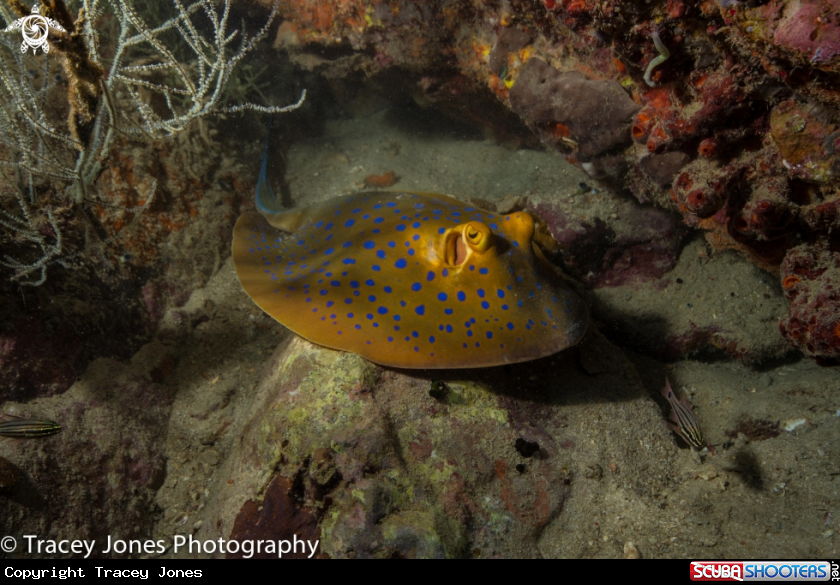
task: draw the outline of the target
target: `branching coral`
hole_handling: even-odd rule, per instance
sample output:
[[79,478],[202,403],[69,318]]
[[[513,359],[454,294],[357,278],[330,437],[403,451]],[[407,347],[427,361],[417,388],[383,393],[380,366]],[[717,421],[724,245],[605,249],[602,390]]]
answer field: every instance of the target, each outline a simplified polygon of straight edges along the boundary
[[[264,113],[288,112],[299,107],[305,98],[305,90],[297,103],[285,107],[243,103],[227,107],[224,103],[225,90],[243,59],[266,34],[278,11],[276,1],[264,26],[252,37],[239,30],[229,30],[230,0],[219,6],[210,0],[197,0],[188,4],[180,0],[172,0],[171,17],[154,20],[153,7],[138,8],[129,0],[82,0],[75,22],[62,0],[42,0],[41,13],[61,25],[64,31],[50,30],[49,44],[55,51],[37,55],[20,53],[20,29],[0,33],[0,166],[15,168],[17,174],[6,192],[15,194],[1,203],[0,239],[16,243],[27,242],[36,246],[20,256],[31,260],[12,259],[7,252],[3,265],[14,270],[11,280],[35,286],[45,281],[47,267],[62,255],[60,226],[53,219],[49,201],[68,199],[81,208],[96,199],[95,184],[117,135],[139,138],[164,138],[182,131],[193,121],[216,113],[252,110]],[[11,9],[0,5],[0,16],[8,25],[31,11],[18,0],[10,0]],[[45,236],[34,218],[37,214],[49,218],[51,235]]]

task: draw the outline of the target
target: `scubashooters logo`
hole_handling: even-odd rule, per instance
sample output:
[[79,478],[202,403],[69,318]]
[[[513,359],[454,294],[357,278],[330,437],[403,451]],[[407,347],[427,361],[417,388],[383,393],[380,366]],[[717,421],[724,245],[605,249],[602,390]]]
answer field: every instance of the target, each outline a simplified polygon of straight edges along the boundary
[[50,48],[47,40],[49,31],[49,28],[60,31],[66,32],[64,28],[53,19],[42,16],[39,12],[39,6],[37,3],[33,6],[31,15],[16,20],[5,29],[6,32],[20,28],[24,39],[21,48],[21,53],[26,53],[29,47],[33,47],[33,55],[40,47],[44,53],[48,53]]

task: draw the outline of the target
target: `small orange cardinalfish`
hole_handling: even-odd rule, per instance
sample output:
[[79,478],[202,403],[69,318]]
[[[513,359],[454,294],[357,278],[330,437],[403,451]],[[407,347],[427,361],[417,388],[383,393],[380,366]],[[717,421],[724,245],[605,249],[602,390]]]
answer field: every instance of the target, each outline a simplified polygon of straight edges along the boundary
[[25,419],[8,414],[1,414],[0,418],[6,419],[0,422],[0,437],[7,438],[33,438],[47,436],[57,433],[61,430],[61,426],[53,421],[37,419]]
[[[680,400],[677,400],[675,393],[672,388],[669,381],[666,376],[666,381],[665,388],[662,390],[662,394],[668,401],[672,409],[669,419],[675,424],[670,423],[666,423],[669,428],[683,439],[689,446],[701,449],[707,447],[704,441],[701,430],[685,393]],[[708,446],[710,451],[714,456],[714,451],[710,444]]]

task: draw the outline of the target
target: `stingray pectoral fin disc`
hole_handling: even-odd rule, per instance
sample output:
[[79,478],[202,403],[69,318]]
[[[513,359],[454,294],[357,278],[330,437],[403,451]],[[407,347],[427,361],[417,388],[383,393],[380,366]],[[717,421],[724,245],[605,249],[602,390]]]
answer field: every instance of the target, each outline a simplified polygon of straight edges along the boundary
[[405,368],[477,368],[527,361],[550,355],[578,342],[585,332],[589,318],[584,302],[533,252],[533,219],[524,211],[501,216],[466,205],[446,196],[399,192],[362,192],[299,210],[293,234],[287,236],[271,225],[278,222],[250,212],[241,217],[234,228],[233,258],[241,285],[258,306],[291,330],[317,344],[356,353],[381,365]]
[[270,225],[262,215],[252,212],[241,215],[234,228],[232,254],[237,275],[241,285],[250,298],[268,314],[282,322],[283,307],[278,298],[280,286],[276,272],[271,269],[280,254],[282,234]]

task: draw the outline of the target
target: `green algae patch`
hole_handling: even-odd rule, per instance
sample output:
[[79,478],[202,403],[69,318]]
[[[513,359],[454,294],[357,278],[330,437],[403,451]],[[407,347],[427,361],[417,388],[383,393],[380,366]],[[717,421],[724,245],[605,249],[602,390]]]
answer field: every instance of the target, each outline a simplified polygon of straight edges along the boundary
[[449,414],[464,423],[471,423],[492,421],[502,425],[508,425],[508,414],[504,409],[500,408],[495,394],[483,386],[471,381],[447,383],[449,390],[446,400],[451,407]]

